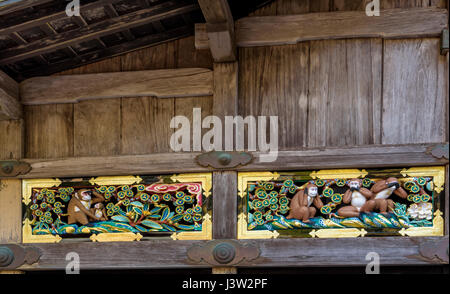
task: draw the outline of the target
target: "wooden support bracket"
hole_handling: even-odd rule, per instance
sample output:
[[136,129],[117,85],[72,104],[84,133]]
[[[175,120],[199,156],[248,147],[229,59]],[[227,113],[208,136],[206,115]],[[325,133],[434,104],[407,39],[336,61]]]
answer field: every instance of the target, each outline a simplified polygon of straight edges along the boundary
[[4,245],[0,245],[0,271],[6,270],[10,270],[15,269],[25,264],[31,265],[37,262],[41,255],[40,251],[36,248],[30,247],[23,247],[19,245],[15,244],[6,244]]
[[14,177],[27,174],[31,169],[31,165],[28,163],[20,161],[0,161],[0,177]]
[[249,163],[250,163],[253,158],[251,154],[244,152],[237,152],[215,151],[210,151],[212,152],[205,153],[197,156],[196,159],[199,165],[206,167],[210,166],[216,169],[222,169],[233,168],[239,166],[244,166]]

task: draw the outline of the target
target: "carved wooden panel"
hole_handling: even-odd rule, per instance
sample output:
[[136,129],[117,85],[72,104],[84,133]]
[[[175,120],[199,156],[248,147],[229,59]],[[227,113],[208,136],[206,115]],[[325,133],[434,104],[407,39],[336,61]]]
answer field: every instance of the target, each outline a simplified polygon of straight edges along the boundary
[[23,201],[26,207],[24,212],[23,243],[57,243],[69,238],[90,238],[93,242],[124,241],[139,241],[143,239],[155,237],[163,237],[186,240],[208,240],[212,238],[210,205],[211,197],[211,174],[183,174],[163,176],[133,176],[66,179],[35,179],[23,181]]
[[327,238],[400,236],[444,236],[444,221],[442,216],[444,195],[445,166],[417,167],[399,169],[348,169],[273,173],[269,172],[243,172],[238,175],[240,205],[239,206],[238,239],[289,238],[293,237],[314,238]]

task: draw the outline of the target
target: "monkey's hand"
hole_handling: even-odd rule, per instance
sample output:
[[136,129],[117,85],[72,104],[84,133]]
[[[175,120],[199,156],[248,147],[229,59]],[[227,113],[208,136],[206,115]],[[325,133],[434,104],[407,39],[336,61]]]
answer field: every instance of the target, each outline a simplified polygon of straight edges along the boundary
[[391,183],[389,183],[388,186],[390,188],[395,186],[395,189],[398,189],[400,187],[399,183],[395,182]]

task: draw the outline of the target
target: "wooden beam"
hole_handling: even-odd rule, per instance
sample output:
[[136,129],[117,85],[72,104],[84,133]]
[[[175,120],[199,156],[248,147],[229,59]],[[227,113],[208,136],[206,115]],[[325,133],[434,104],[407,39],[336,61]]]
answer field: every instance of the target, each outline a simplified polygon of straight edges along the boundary
[[[314,149],[295,151],[279,151],[278,158],[273,162],[259,162],[260,153],[253,151],[254,160],[250,164],[230,169],[237,171],[315,170],[320,169],[351,168],[377,168],[422,166],[443,165],[448,164],[448,159],[434,157],[430,151],[435,145],[431,144],[419,144],[417,145],[381,145],[340,148]],[[81,157],[58,159],[22,159],[31,165],[32,169],[28,174],[17,176],[21,178],[75,177],[84,176],[107,176],[184,173],[212,171],[212,168],[206,168],[197,164],[195,157],[202,153],[195,152],[183,153],[175,153],[171,152],[143,155],[132,155],[89,157]]]
[[237,45],[242,47],[278,45],[285,44],[294,44],[302,41],[328,39],[379,37],[384,38],[407,38],[439,36],[444,28],[448,28],[448,13],[447,9],[431,8],[417,8],[405,9],[396,9],[382,10],[378,17],[368,17],[364,11],[349,11],[277,16],[247,17],[236,22],[236,39]]
[[[381,257],[383,266],[402,265],[426,265],[439,264],[439,261],[426,259],[420,253],[420,246],[426,242],[436,242],[441,241],[443,237],[417,237],[413,238],[405,237],[373,238],[316,239],[307,238],[287,239],[252,240],[252,245],[259,247],[261,253],[259,257],[253,260],[244,260],[237,266],[242,267],[292,267],[315,266],[367,266],[366,255],[372,251],[377,252]],[[64,270],[68,264],[65,259],[67,252],[77,252],[80,256],[80,270],[108,269],[195,268],[206,268],[211,266],[204,263],[197,264],[187,257],[187,250],[193,246],[206,244],[206,241],[177,241],[162,239],[136,242],[121,242],[105,243],[83,242],[71,242],[55,244],[27,244],[22,246],[38,248],[41,253],[39,261],[32,265],[25,264],[18,269],[23,270]]]
[[61,103],[75,103],[84,100],[107,98],[150,96],[155,96],[160,98],[179,97],[206,96],[213,94],[213,74],[211,70],[199,68],[184,68],[182,69],[174,69],[107,73],[42,77],[36,77],[23,81],[20,85],[22,103],[26,105]]
[[227,62],[236,60],[236,49],[234,27],[234,23],[230,8],[226,0],[199,0],[199,4],[202,10],[204,16],[207,22],[206,27],[207,34],[209,41],[209,47],[211,50],[212,55],[215,62]]
[[237,189],[238,185],[237,180],[237,173],[233,171],[226,171],[222,172],[213,172],[213,193],[214,197],[213,206],[213,239],[237,239],[237,196],[238,192]]
[[134,27],[142,25],[173,16],[193,11],[199,9],[197,4],[186,5],[174,4],[168,2],[164,2],[155,6],[117,17],[109,19],[87,26],[83,27],[76,31],[69,31],[53,36],[48,37],[23,45],[8,49],[3,50],[0,60],[0,64],[6,64],[29,58],[69,46],[87,41],[122,31]]
[[0,71],[0,120],[19,119],[22,117],[22,107],[19,101],[19,87],[18,83],[11,78],[2,71]]
[[[446,9],[431,8],[394,9],[382,10],[378,17],[367,17],[364,11],[349,11],[314,13],[295,15],[245,17],[237,21],[235,26],[236,34],[236,43],[238,47],[265,46],[289,44],[293,44],[304,41],[327,39],[360,38],[377,37],[393,39],[398,38],[433,37],[439,37],[443,29],[448,28],[448,14]],[[196,44],[196,49],[205,49],[210,47],[205,24],[200,24],[195,26]]]

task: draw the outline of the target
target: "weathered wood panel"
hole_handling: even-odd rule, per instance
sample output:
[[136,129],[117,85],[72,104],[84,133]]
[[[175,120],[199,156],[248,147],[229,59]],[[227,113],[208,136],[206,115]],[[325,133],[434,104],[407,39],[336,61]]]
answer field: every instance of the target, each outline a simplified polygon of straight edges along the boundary
[[2,71],[0,69],[0,121],[3,120],[18,119],[22,118],[22,107],[20,103],[18,83],[11,78]]
[[[374,251],[381,255],[383,266],[396,265],[429,265],[437,263],[424,258],[420,254],[420,244],[432,241],[440,241],[442,237],[420,237],[416,238],[400,237],[387,238],[357,238],[329,239],[253,240],[241,243],[245,244],[249,242],[258,247],[261,253],[257,259],[249,261],[243,260],[238,267],[277,267],[326,266],[367,266],[366,258],[367,253]],[[18,269],[25,270],[54,269],[65,269],[67,265],[65,257],[68,252],[77,252],[80,256],[80,270],[99,269],[125,269],[211,267],[206,264],[196,264],[187,257],[187,250],[197,244],[205,244],[205,241],[151,240],[147,241],[124,243],[92,243],[32,244],[24,246],[38,248],[42,254],[38,263],[31,265],[24,265]]]
[[21,239],[22,209],[21,180],[13,179],[4,179],[0,181],[0,243],[20,243]]
[[55,105],[29,106],[25,107],[25,130],[26,134],[25,141],[26,147],[25,156],[28,158],[53,158],[73,156],[73,105],[68,104],[66,105]]
[[237,236],[237,190],[238,185],[237,180],[237,172],[226,171],[222,172],[213,172],[213,193],[214,197],[213,202],[213,239],[235,239]]
[[0,121],[0,159],[19,159],[23,157],[24,143],[24,120],[7,120],[5,121]]
[[[430,150],[436,145],[428,144],[421,144],[417,145],[400,145],[388,146],[382,145],[351,147],[308,149],[301,151],[279,151],[277,159],[273,162],[259,162],[260,152],[251,152],[255,159],[249,164],[245,166],[240,166],[230,170],[244,171],[283,170],[301,170],[324,169],[353,168],[401,167],[443,165],[448,164],[448,159],[439,159],[432,156]],[[59,159],[23,159],[32,165],[32,169],[28,174],[19,176],[19,178],[73,177],[84,176],[147,174],[152,174],[194,172],[200,172],[211,171],[211,168],[205,168],[197,164],[195,157],[202,153],[196,152],[173,152],[138,155],[104,156],[94,157],[78,157]]]
[[439,63],[445,63],[445,59],[439,55],[439,39],[419,39],[417,40],[386,40],[384,47],[384,58],[383,65],[384,69],[383,82],[383,112],[382,116],[383,132],[382,144],[405,143],[441,142],[445,140],[445,94],[438,89],[447,83],[443,74],[439,69]]

